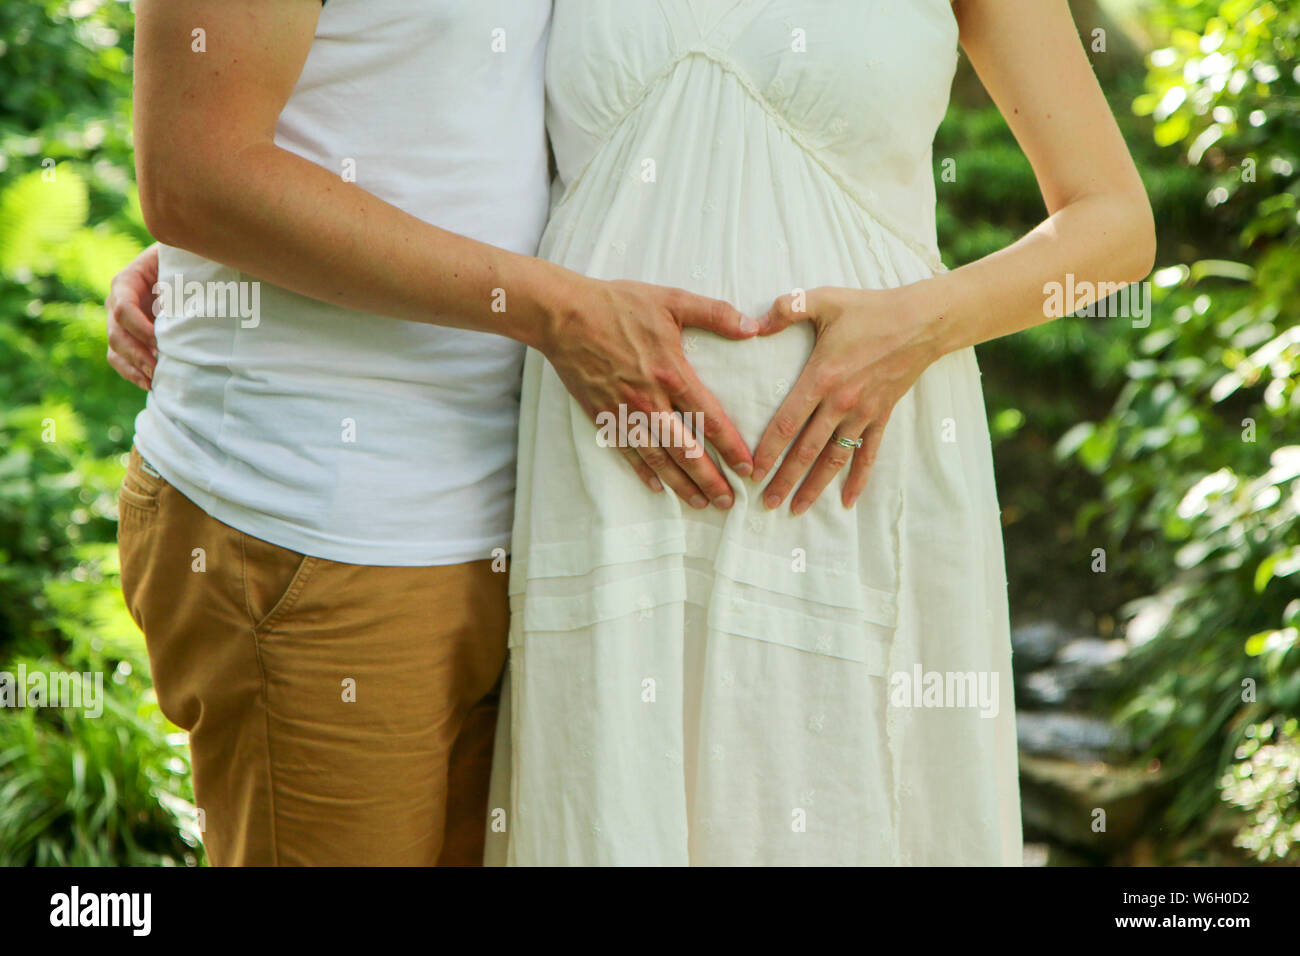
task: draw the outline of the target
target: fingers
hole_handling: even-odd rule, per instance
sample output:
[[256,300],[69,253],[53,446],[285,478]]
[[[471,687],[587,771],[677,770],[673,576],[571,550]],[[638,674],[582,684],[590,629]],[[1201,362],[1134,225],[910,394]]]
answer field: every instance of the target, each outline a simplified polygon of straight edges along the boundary
[[813,290],[795,289],[790,293],[777,297],[768,311],[759,320],[760,333],[765,336],[781,331],[798,322],[813,321],[828,306],[834,303],[835,289],[818,288]]
[[697,510],[706,509],[710,503],[709,498],[692,477],[678,465],[677,461],[663,447],[647,446],[629,449],[641,458],[643,465],[676,494],[678,498]]
[[[785,457],[763,494],[764,505],[770,510],[777,508],[795,486],[809,471],[821,456],[842,415],[823,403]],[[793,511],[799,515],[804,508]]]
[[[107,324],[107,333],[110,359],[116,357],[120,359],[122,364],[132,369],[138,376],[151,381],[156,368],[156,360],[152,351],[134,337],[126,332],[118,322],[110,315]],[[123,375],[131,381],[136,381],[135,376]],[[116,370],[118,365],[110,362]]]
[[[154,244],[144,250],[125,268],[113,278],[107,303],[110,312],[134,335],[152,348],[156,348],[153,329],[155,295],[153,291],[158,281],[158,245]],[[129,311],[131,321],[124,321]]]
[[746,316],[728,302],[696,295],[682,290],[673,290],[668,306],[680,326],[700,328],[731,339],[743,339],[753,337],[759,331],[759,323],[754,319]]
[[664,490],[664,486],[653,471],[633,448],[627,447],[619,447],[620,451],[643,482],[650,490],[656,493],[660,493]]
[[146,390],[150,389],[156,366],[157,344],[153,316],[153,289],[157,281],[158,263],[158,246],[154,244],[147,248],[112,280],[106,304],[107,317],[106,328],[109,347],[107,357],[109,365],[125,379]]
[[147,391],[151,390],[151,380],[111,349],[107,353],[107,362],[121,377]]
[[[698,377],[693,368],[683,358],[678,369],[678,375],[664,383],[671,406],[685,415],[693,433],[704,437],[711,442],[722,458],[739,476],[746,477],[753,472],[753,459],[747,445],[717,399]],[[701,454],[691,460],[698,461],[709,461],[705,454]]]
[[887,419],[873,422],[860,437],[863,437],[863,446],[856,451],[842,494],[842,502],[845,508],[853,507],[865,488],[869,472],[877,456],[883,437]]
[[821,378],[817,366],[810,361],[766,428],[753,457],[754,467],[752,477],[755,482],[761,482],[770,471],[785,450],[798,437],[811,416],[822,400],[823,390],[820,386]]
[[155,242],[140,253],[135,262],[139,267],[139,275],[144,285],[150,290],[157,284],[159,276],[159,256],[160,244]]
[[806,511],[821,494],[843,467],[856,457],[857,448],[843,446],[835,439],[859,440],[867,427],[866,419],[844,420],[835,429],[818,457],[816,462],[799,488],[792,502],[792,514],[799,515]]
[[[806,301],[800,301],[800,289],[795,292],[777,297],[768,311],[759,319],[759,325],[763,335],[767,335],[782,331],[796,322],[808,319],[809,314],[806,308]],[[803,307],[796,310],[796,305]]]
[[[730,508],[734,501],[732,491],[702,446],[685,426],[682,419],[672,411],[644,411],[650,434],[643,437],[629,433],[627,443],[622,443],[622,435],[617,447],[651,491],[662,492],[665,485],[682,500],[695,509],[707,508],[711,500],[720,508]],[[693,465],[697,462],[707,462],[712,475],[698,468],[689,474],[683,464]],[[589,418],[596,422],[597,416],[593,410],[583,405]],[[665,396],[661,404],[668,404]]]
[[127,332],[153,352],[157,347],[154,319],[152,315],[152,300],[141,302],[128,300],[110,295],[109,305],[109,314]]
[[[707,507],[710,503],[724,511],[734,504],[734,493],[721,471],[683,419],[673,412],[659,412],[650,420],[656,423],[658,445],[641,445],[636,449],[651,468],[691,506],[697,508]],[[683,483],[678,472],[686,477],[687,483]]]
[[[114,323],[135,340],[151,355],[156,354],[157,348],[154,320],[141,309],[139,305],[111,294],[107,303],[110,324]],[[145,307],[151,307],[151,303],[145,303]]]
[[[114,277],[113,290],[120,297],[133,298],[136,305],[145,310],[149,315],[153,315],[151,307],[154,296],[153,291],[159,280],[158,272],[159,268],[158,250],[156,244],[149,247],[140,254],[125,268]],[[122,296],[125,291],[130,296]]]

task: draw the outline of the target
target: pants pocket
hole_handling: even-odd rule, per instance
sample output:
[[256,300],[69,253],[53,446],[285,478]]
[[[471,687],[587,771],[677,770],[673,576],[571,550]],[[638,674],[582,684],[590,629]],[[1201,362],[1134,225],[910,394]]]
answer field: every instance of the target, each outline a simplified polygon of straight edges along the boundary
[[127,469],[119,490],[119,516],[131,509],[147,513],[157,511],[159,498],[167,483],[152,467],[148,466],[136,448],[132,446]]
[[157,547],[156,530],[160,498],[167,485],[166,481],[151,468],[147,470],[140,452],[133,447],[130,454],[127,470],[119,489],[118,506],[118,532],[120,575],[121,587],[127,608],[138,627],[144,628],[141,587],[147,576],[151,552]]
[[243,590],[250,621],[259,638],[268,634],[292,611],[321,559],[296,552],[241,532],[240,538]]

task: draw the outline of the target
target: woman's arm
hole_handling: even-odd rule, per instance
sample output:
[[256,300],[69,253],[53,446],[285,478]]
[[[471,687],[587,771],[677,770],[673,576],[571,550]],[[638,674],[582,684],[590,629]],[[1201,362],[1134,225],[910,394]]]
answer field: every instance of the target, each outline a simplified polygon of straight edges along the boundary
[[[798,321],[813,321],[818,331],[817,345],[800,378],[770,423],[755,453],[753,479],[760,482],[787,446],[795,443],[763,494],[768,507],[777,507],[802,479],[791,506],[795,514],[807,509],[845,463],[853,462],[841,499],[849,508],[861,493],[892,409],[928,366],[945,354],[1058,318],[1044,292],[1049,283],[1125,283],[1139,281],[1151,271],[1155,253],[1154,223],[1146,193],[1079,39],[1066,0],[956,0],[962,45],[1032,165],[1049,217],[1015,244],[955,270],[902,288],[884,291],[820,289],[807,292],[805,311],[795,313],[793,296],[781,296],[760,324],[767,335]],[[864,441],[857,451],[832,443],[832,435]],[[1067,307],[1069,313],[1090,303],[1082,297]]]
[[[731,465],[746,475],[752,460],[743,440],[686,362],[680,346],[680,327],[690,324],[738,339],[752,334],[740,313],[725,303],[640,283],[599,282],[536,258],[519,255],[432,226],[274,143],[276,123],[301,73],[319,18],[320,0],[138,0],[135,62],[135,135],[138,181],[146,224],[157,238],[307,296],[364,312],[503,335],[542,350],[589,416],[624,405],[639,411],[698,411],[704,413],[705,433]],[[652,471],[694,506],[731,505],[731,488],[707,454],[694,454],[689,436],[681,448],[624,450],[647,484],[654,486]],[[206,53],[191,50],[193,29],[206,32]],[[506,290],[507,311],[493,311],[496,289]]]
[[[999,108],[1034,170],[1049,216],[1044,222],[1011,246],[927,282],[924,302],[942,321],[937,324],[940,350],[945,353],[1020,331],[1060,316],[1045,314],[1044,286],[1074,274],[1076,287],[1082,281],[1126,284],[1144,279],[1153,267],[1156,249],[1154,224],[1149,199],[1077,34],[1066,0],[957,0],[962,45],[984,85]],[[1089,304],[1093,298],[1081,298],[1070,312]]]

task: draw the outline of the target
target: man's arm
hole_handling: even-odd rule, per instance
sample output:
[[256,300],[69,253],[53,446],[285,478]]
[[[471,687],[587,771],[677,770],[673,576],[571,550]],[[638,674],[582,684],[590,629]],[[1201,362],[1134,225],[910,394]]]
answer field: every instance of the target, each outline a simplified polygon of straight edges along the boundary
[[[731,305],[683,292],[638,283],[600,282],[536,258],[520,255],[434,227],[274,143],[275,126],[300,74],[314,36],[319,0],[138,0],[135,62],[135,133],[138,181],[146,223],[157,238],[304,295],[359,311],[503,335],[542,351],[589,416],[625,405],[634,411],[702,411],[706,435],[736,472],[747,475],[753,462],[742,438],[686,362],[680,346],[680,328],[690,324],[736,339],[755,331]],[[682,448],[625,450],[644,480],[653,486],[651,470],[694,506],[731,506],[731,490],[708,455],[693,454],[689,434]],[[206,52],[192,52],[192,30],[206,32]],[[505,290],[506,312],[492,311],[496,289]]]

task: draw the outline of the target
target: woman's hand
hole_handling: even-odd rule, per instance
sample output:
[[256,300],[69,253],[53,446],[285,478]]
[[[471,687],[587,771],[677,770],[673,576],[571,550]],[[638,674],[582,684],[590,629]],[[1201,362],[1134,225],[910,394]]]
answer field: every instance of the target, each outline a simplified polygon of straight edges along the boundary
[[[775,508],[803,478],[791,510],[804,511],[852,455],[853,465],[842,498],[849,506],[859,497],[891,411],[928,365],[943,355],[1035,326],[1055,317],[1043,304],[1047,283],[1071,281],[1079,289],[1139,281],[1151,271],[1156,251],[1154,225],[1146,192],[1093,71],[1066,0],[960,0],[955,6],[962,47],[1031,163],[1050,217],[1012,245],[939,276],[891,291],[862,291],[828,288],[810,291],[803,310],[793,296],[782,296],[770,312],[762,335],[782,330],[794,321],[813,321],[818,343],[800,378],[765,433],[756,452],[753,478],[760,481],[791,442],[798,439],[765,492],[765,502]],[[830,442],[832,433],[864,442],[857,451]],[[1095,300],[1092,295],[1073,300],[1071,312]]]
[[[893,408],[926,368],[942,354],[937,334],[942,318],[928,303],[925,285],[921,283],[892,290],[857,290],[827,287],[780,296],[760,323],[761,335],[777,333],[800,321],[811,321],[816,329],[816,345],[801,374],[764,433],[754,456],[753,480],[760,483],[787,447],[793,445],[762,495],[768,509],[778,507],[802,479],[790,510],[797,515],[806,511],[851,457],[852,465],[842,493],[843,506],[852,507],[863,490]],[[837,443],[837,437],[860,444],[856,449]]]
[[149,390],[156,365],[157,347],[153,315],[154,287],[158,280],[158,245],[153,243],[114,277],[106,303],[107,361],[120,376],[144,389]]

